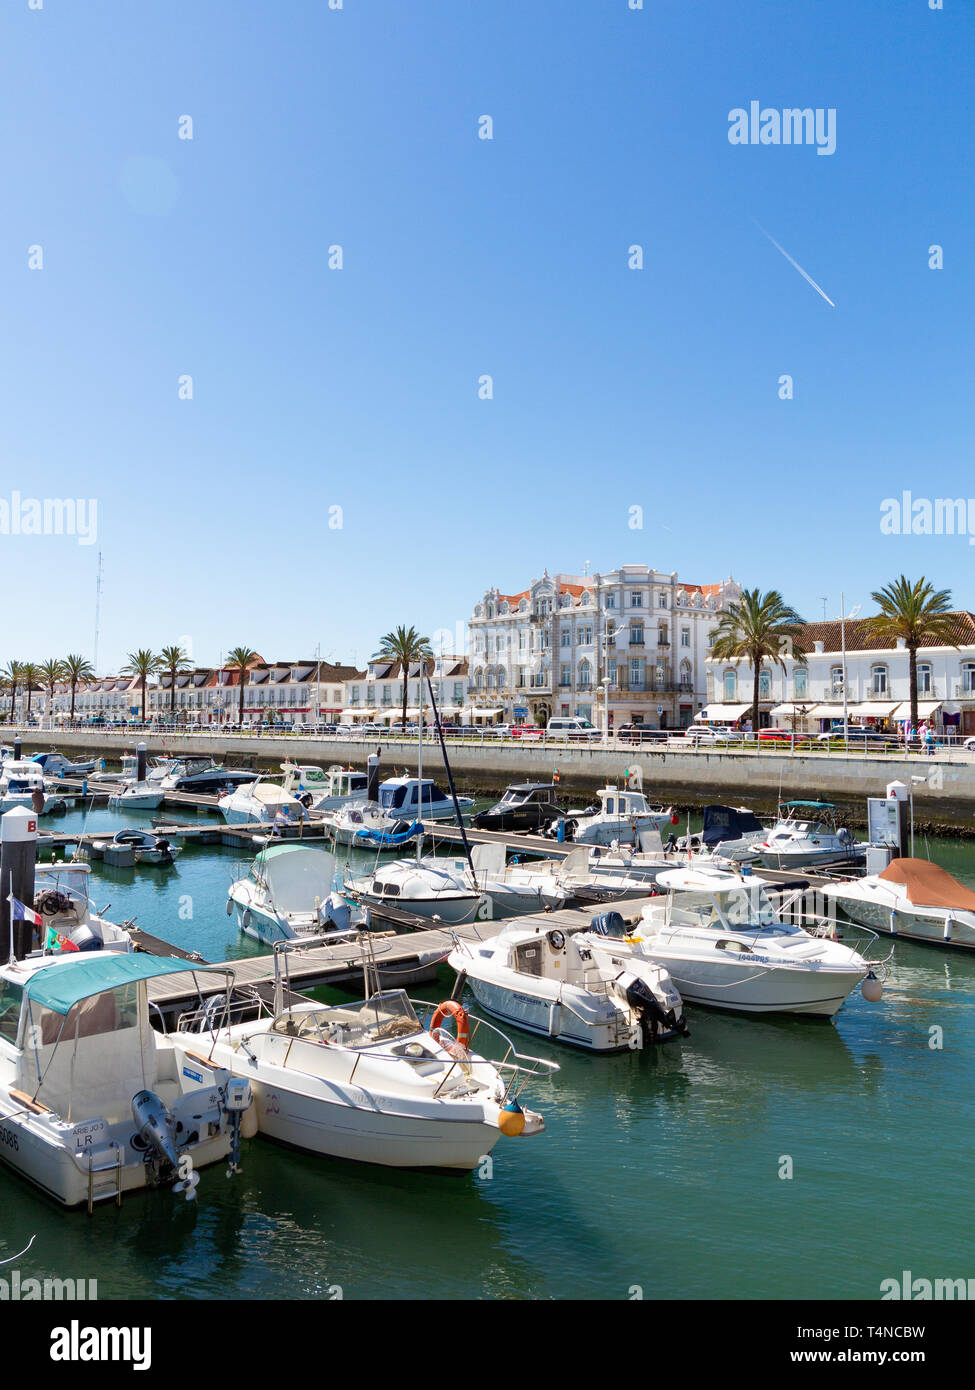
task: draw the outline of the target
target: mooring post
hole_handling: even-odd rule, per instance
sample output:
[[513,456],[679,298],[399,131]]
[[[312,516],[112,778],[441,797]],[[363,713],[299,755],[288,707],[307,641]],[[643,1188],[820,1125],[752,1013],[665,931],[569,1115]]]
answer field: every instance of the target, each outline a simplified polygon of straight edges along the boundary
[[12,919],[10,899],[11,895],[27,907],[33,910],[37,840],[37,818],[35,813],[24,807],[15,807],[0,817],[0,949],[4,960],[11,958],[22,959],[29,953],[34,929],[32,924],[25,921]]
[[142,784],[146,779],[147,757],[147,747],[144,741],[137,744],[137,781]]
[[378,749],[377,753],[369,755],[367,761],[367,801],[372,802],[378,802],[378,794],[380,767],[380,757]]

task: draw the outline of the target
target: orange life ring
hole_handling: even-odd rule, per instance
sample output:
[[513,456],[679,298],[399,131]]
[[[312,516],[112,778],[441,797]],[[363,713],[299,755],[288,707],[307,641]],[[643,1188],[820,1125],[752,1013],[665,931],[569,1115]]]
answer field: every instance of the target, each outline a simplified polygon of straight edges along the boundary
[[456,1000],[448,999],[440,1004],[435,1011],[430,1027],[430,1032],[435,1033],[448,1014],[455,1019],[457,1030],[457,1043],[466,1050],[469,1046],[470,1034],[468,1013]]

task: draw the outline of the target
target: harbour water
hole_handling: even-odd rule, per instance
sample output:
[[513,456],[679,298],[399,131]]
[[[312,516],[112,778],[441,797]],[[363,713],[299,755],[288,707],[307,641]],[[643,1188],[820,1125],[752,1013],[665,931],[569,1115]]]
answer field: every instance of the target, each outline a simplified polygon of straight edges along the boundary
[[[98,1279],[99,1298],[545,1298],[878,1298],[881,1281],[907,1269],[926,1277],[968,1277],[975,1190],[975,1161],[970,1140],[975,1106],[975,958],[898,942],[882,1002],[870,1005],[856,992],[832,1023],[733,1016],[688,1009],[692,1037],[649,1051],[601,1058],[517,1034],[522,1050],[558,1060],[562,1072],[533,1091],[529,1102],[547,1118],[544,1136],[498,1143],[490,1171],[461,1177],[398,1171],[317,1159],[256,1139],[244,1143],[242,1173],[228,1181],[221,1165],[204,1170],[194,1204],[163,1191],[129,1195],[120,1209],[105,1203],[92,1216],[60,1210],[0,1166],[0,1200],[5,1217],[0,1259],[34,1245],[17,1263],[22,1276]],[[173,867],[118,870],[94,863],[92,900],[115,921],[134,917],[146,930],[215,961],[258,952],[226,913],[226,894],[239,851],[190,845]],[[917,847],[975,888],[975,847],[933,839]],[[444,969],[438,982],[411,988],[413,996],[437,1001],[449,993],[454,977]],[[88,828],[118,827],[119,815],[101,809],[88,816]],[[45,826],[81,826],[81,809]]]

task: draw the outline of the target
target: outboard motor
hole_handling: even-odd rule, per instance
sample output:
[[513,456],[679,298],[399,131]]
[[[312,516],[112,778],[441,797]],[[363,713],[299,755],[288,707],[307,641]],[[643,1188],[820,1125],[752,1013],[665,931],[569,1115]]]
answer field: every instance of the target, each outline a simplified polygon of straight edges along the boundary
[[670,1001],[666,999],[662,1001],[651,985],[644,980],[626,971],[616,981],[623,990],[627,1002],[639,1015],[644,1045],[658,1042],[658,1033],[662,1028],[666,1036],[677,1032],[684,1037],[689,1036],[689,1030],[682,1014],[678,1019],[676,1005],[666,1006]]
[[103,949],[103,941],[89,925],[81,925],[71,932],[68,939],[78,951],[94,951]]
[[178,1165],[179,1157],[172,1123],[165,1106],[159,1096],[148,1090],[142,1090],[135,1095],[131,1103],[133,1117],[139,1133],[158,1158],[163,1160],[175,1169]]
[[332,923],[337,930],[346,930],[350,928],[351,922],[351,913],[349,905],[339,892],[333,890],[328,897],[325,907],[325,919]]

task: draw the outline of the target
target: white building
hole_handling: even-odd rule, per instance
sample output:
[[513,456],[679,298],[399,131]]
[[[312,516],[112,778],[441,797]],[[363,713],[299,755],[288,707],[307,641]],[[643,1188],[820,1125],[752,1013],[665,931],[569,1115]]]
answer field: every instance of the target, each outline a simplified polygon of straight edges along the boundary
[[[891,728],[910,716],[909,654],[902,640],[894,648],[868,634],[866,618],[845,622],[845,658],[840,621],[809,623],[804,628],[805,660],[785,659],[785,670],[772,663],[760,672],[760,723],[813,732],[824,731],[844,718],[844,689],[848,719],[877,728]],[[960,610],[952,614],[958,648],[925,642],[918,653],[919,717],[950,733],[975,734],[975,614]],[[754,675],[749,662],[721,662],[708,658],[706,718],[711,722],[737,723],[750,717]]]
[[[341,717],[350,722],[372,722],[386,724],[402,719],[403,695],[403,674],[398,662],[375,661],[368,664],[366,671],[345,682],[346,706]],[[425,663],[429,670],[439,713],[444,722],[461,723],[468,714],[468,661],[466,657],[445,654]],[[414,663],[410,668],[407,680],[407,720],[418,719],[420,706],[419,681],[421,663]],[[430,715],[429,691],[424,677],[423,684],[423,705],[425,717]]]
[[633,722],[666,729],[688,725],[706,699],[706,660],[710,636],[720,609],[740,596],[741,589],[732,579],[704,587],[640,565],[627,565],[608,574],[543,576],[518,593],[505,594],[494,588],[485,592],[471,619],[470,685],[473,704],[499,721],[531,720],[543,724],[553,715],[580,715],[598,723],[605,713],[610,728]]

